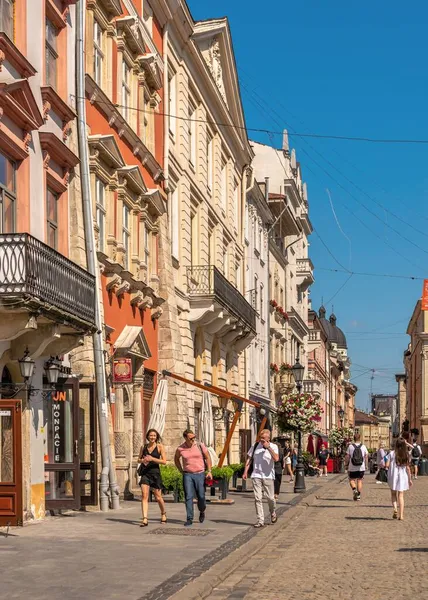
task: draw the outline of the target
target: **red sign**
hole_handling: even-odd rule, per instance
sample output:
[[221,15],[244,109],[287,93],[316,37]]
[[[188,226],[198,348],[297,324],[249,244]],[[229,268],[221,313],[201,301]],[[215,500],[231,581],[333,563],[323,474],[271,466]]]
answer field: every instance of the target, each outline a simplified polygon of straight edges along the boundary
[[132,383],[132,362],[130,358],[124,358],[122,359],[115,359],[113,365],[113,379],[114,383]]
[[422,303],[421,308],[424,312],[428,310],[428,279],[424,279],[423,288],[422,299]]

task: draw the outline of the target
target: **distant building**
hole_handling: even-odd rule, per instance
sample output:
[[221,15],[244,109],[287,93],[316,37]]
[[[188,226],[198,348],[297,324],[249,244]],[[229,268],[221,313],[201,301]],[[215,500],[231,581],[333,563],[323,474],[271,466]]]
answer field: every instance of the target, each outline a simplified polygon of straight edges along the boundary
[[379,417],[375,415],[365,413],[364,411],[356,410],[355,413],[355,431],[361,434],[361,442],[369,449],[376,450],[381,442],[384,444],[385,448],[389,448],[391,444],[389,417]]

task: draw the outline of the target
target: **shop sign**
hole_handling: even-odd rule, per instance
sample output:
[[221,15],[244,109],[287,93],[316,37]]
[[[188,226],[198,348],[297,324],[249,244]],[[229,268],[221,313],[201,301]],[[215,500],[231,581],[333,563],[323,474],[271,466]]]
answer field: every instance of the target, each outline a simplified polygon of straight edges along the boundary
[[428,279],[424,279],[423,287],[422,300],[421,308],[424,312],[428,310]]
[[0,417],[10,417],[11,415],[11,411],[9,410],[0,410]]
[[114,359],[113,364],[113,383],[132,383],[132,362],[130,358],[123,358],[121,359]]
[[64,428],[65,408],[65,393],[64,396],[64,400],[56,397],[63,393],[56,392],[52,394],[52,413],[53,435],[53,447],[54,463],[59,463],[63,461],[65,450]]

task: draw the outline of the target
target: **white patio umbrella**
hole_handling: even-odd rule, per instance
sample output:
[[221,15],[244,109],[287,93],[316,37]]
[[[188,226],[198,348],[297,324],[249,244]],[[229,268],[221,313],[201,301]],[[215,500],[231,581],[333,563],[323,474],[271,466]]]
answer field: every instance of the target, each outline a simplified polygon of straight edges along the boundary
[[166,407],[168,395],[168,385],[166,379],[161,379],[157,388],[153,402],[152,409],[147,429],[155,429],[162,436],[165,426]]
[[214,437],[214,422],[212,408],[211,394],[207,391],[203,391],[201,409],[199,415],[199,423],[200,441],[206,446],[211,458],[212,465],[216,466],[219,460],[213,447],[215,442]]

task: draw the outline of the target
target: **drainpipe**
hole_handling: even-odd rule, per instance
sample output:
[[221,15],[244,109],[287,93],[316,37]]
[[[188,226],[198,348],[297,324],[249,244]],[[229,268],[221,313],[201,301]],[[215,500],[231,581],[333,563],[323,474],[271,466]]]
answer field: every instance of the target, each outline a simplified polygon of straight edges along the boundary
[[108,511],[110,499],[112,509],[120,509],[119,498],[119,490],[116,480],[116,475],[111,458],[108,419],[107,390],[105,375],[102,329],[99,271],[96,255],[91,196],[87,137],[86,132],[85,87],[85,49],[84,45],[85,17],[85,0],[78,0],[76,7],[76,87],[77,129],[80,159],[81,191],[82,197],[85,239],[88,271],[96,277],[95,300],[95,322],[97,330],[93,337],[94,359],[97,401],[98,405],[99,428],[102,468],[99,489],[101,511]]
[[163,86],[163,101],[164,123],[164,147],[163,168],[165,180],[165,190],[168,194],[168,200],[169,198],[169,123],[168,108],[169,86],[168,76],[169,72],[168,65],[168,51],[169,29],[169,23],[167,22],[164,27],[163,44],[163,59],[164,63]]

